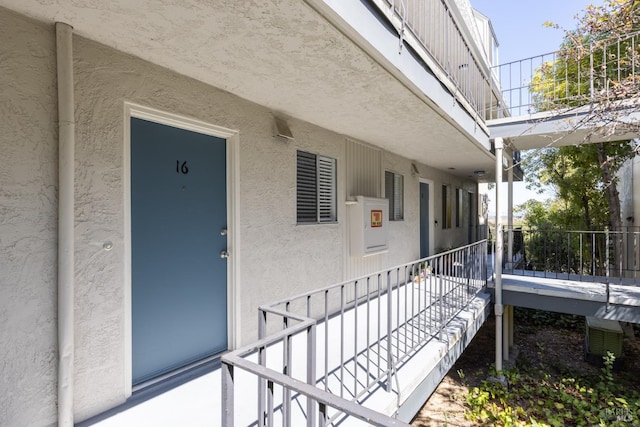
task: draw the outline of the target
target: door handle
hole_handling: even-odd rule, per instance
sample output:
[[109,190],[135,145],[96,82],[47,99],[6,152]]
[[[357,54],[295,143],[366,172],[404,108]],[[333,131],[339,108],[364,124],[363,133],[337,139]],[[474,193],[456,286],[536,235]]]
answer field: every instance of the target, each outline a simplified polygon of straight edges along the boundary
[[222,236],[226,236],[228,232],[227,233],[227,228],[223,228],[222,230],[221,228],[220,235]]
[[228,251],[224,250],[220,252],[220,258],[225,259],[229,258],[230,255]]

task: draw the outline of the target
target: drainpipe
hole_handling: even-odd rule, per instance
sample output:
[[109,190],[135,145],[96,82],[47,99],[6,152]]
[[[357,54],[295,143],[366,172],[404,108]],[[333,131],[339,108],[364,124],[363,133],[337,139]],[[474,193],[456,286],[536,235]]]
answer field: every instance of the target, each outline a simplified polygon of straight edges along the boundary
[[[507,223],[508,235],[508,245],[507,250],[508,256],[507,265],[509,269],[513,270],[513,247],[514,243],[513,222],[513,189],[514,169],[513,154],[510,152],[508,160],[507,183],[508,181],[508,204],[507,208],[508,216]],[[509,339],[512,334],[513,326],[512,315],[512,306],[505,306],[505,316],[503,316],[503,356],[504,360],[508,360],[510,351]]]
[[73,427],[74,343],[74,152],[75,138],[73,74],[72,27],[65,23],[55,22],[56,34],[57,67],[59,146],[58,217],[58,427]]
[[507,263],[508,269],[513,269],[513,224],[513,186],[514,174],[513,172],[514,164],[512,156],[508,161],[509,168],[507,172],[508,192],[508,204],[507,208],[508,216],[508,222],[507,226],[508,232],[508,249],[507,247],[508,256]]
[[495,262],[495,306],[496,328],[496,343],[495,364],[496,370],[499,376],[501,375],[503,357],[503,316],[502,293],[502,272],[503,250],[503,242],[501,208],[501,196],[500,188],[502,183],[503,161],[503,138],[497,137],[494,141],[496,164],[496,235]]

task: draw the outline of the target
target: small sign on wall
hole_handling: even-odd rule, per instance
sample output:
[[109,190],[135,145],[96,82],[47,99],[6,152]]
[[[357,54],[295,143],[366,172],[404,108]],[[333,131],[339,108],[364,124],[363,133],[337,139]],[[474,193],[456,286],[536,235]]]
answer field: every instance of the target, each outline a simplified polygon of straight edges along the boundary
[[378,227],[382,227],[383,219],[383,215],[382,210],[371,210],[371,227],[375,228]]
[[388,199],[375,198],[362,196],[356,196],[356,201],[349,203],[349,211],[348,215],[350,224],[349,228],[350,238],[350,255],[356,257],[364,257],[383,253],[388,250],[388,209],[389,203]]

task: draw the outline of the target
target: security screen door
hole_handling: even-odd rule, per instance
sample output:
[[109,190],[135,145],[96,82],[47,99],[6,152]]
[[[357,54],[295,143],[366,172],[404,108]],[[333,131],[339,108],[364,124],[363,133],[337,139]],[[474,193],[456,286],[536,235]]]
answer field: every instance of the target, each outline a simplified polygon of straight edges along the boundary
[[132,342],[133,383],[137,384],[227,349],[227,262],[220,254],[227,250],[226,140],[137,118],[131,118],[131,154]]

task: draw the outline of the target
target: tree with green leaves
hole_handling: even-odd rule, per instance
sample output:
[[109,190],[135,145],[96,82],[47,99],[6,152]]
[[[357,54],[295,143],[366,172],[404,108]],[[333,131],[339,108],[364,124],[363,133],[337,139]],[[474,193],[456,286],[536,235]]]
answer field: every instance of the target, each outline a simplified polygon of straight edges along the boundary
[[[530,87],[536,111],[548,111],[587,108],[587,112],[579,124],[593,129],[580,146],[550,147],[525,156],[524,167],[531,185],[538,186],[545,184],[552,186],[559,197],[572,207],[566,213],[581,212],[582,220],[574,225],[588,229],[605,226],[621,229],[620,202],[616,184],[616,174],[624,162],[636,155],[638,150],[637,144],[630,140],[589,143],[597,135],[599,141],[618,134],[639,133],[640,124],[626,120],[630,113],[640,108],[640,0],[610,0],[601,6],[589,6],[578,19],[576,30],[565,31],[565,37],[555,60],[544,64],[537,70]],[[558,28],[556,24],[546,24]]]

